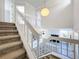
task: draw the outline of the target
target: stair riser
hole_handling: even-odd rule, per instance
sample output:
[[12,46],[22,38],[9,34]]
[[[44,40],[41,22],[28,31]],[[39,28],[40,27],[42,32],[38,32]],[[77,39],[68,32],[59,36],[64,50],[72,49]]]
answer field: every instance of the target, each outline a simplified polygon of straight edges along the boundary
[[8,23],[0,22],[0,25],[5,26],[14,26],[16,25],[12,23]]
[[16,30],[16,27],[0,27],[0,30]]
[[26,53],[23,54],[15,58],[16,59],[25,59],[26,57]]
[[5,40],[0,40],[0,45],[12,42],[15,42],[20,40],[19,36],[18,38],[7,39]]
[[0,32],[0,36],[4,36],[11,35],[18,35],[18,32],[5,32],[7,33],[2,32],[1,34]]
[[17,27],[14,25],[10,25],[4,24],[0,24],[0,27],[5,27],[3,28],[10,27]]
[[9,53],[13,51],[15,51],[21,48],[22,48],[22,44],[21,44],[8,48],[4,49],[0,51],[0,56],[4,55],[5,54]]

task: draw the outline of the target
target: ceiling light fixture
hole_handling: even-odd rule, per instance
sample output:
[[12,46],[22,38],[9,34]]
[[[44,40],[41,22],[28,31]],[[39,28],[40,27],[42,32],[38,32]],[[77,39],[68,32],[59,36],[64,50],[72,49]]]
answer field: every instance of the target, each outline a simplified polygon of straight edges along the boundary
[[48,16],[49,14],[49,10],[46,6],[46,0],[44,1],[44,5],[45,3],[44,8],[41,9],[41,15],[44,16]]
[[49,14],[49,9],[48,8],[45,8],[41,9],[41,15],[44,16],[48,16]]

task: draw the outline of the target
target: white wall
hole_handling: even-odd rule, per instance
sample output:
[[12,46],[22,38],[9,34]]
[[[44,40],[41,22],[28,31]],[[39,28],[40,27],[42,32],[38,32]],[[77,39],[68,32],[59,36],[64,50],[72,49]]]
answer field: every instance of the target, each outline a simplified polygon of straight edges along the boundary
[[3,21],[4,19],[4,0],[0,0],[0,21]]
[[[50,12],[49,16],[45,17],[42,17],[42,22],[43,28],[51,29],[54,28],[72,28],[73,26],[73,22],[72,9],[72,4],[69,5],[63,8],[59,8],[62,10],[57,10],[55,9],[59,7],[54,8],[50,9],[49,7]],[[60,6],[60,5],[59,4],[59,6]]]
[[77,32],[79,32],[79,0],[73,0],[74,10],[74,30]]
[[[79,0],[73,0],[73,10],[74,18],[74,22],[73,20],[74,25],[73,28],[74,26],[74,31],[77,32],[79,32]],[[79,46],[77,44],[76,47],[76,59],[79,59]],[[78,36],[79,36],[79,35],[78,34]],[[78,38],[79,40],[79,37]]]

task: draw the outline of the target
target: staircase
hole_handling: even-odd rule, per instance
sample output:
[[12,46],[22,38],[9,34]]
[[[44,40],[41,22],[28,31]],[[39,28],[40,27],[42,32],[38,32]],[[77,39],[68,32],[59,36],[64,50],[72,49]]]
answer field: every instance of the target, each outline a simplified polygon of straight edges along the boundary
[[21,42],[20,37],[16,28],[15,24],[13,23],[0,22],[0,59],[28,59],[26,55],[25,49],[23,47],[22,40]]
[[61,59],[57,57],[52,55],[48,55],[42,58],[40,59]]

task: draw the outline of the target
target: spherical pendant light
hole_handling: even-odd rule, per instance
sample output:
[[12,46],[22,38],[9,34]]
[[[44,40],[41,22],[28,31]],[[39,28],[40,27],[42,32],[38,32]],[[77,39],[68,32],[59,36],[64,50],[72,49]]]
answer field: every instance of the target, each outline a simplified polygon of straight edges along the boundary
[[49,14],[49,9],[48,8],[45,8],[41,9],[41,15],[44,16],[48,16]]

